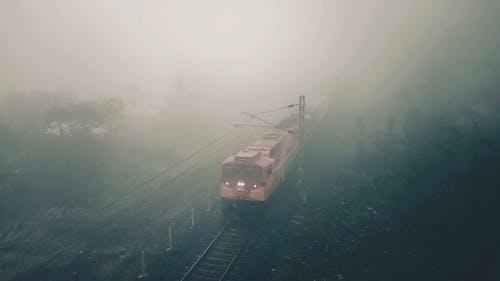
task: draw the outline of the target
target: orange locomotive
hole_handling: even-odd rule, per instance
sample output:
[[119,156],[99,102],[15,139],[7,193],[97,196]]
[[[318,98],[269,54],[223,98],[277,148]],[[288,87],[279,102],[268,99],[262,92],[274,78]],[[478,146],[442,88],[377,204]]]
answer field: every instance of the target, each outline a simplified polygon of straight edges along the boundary
[[235,155],[230,156],[222,163],[221,172],[220,195],[224,201],[266,201],[284,180],[286,167],[290,163],[296,147],[297,139],[295,135],[290,133],[270,133],[239,152]]

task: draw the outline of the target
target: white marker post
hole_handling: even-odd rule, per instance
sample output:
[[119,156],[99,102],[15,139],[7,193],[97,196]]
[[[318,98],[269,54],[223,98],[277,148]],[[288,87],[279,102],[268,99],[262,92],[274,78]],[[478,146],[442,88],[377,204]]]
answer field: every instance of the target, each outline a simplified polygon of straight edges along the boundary
[[169,226],[168,234],[169,236],[169,246],[167,250],[168,251],[173,249],[172,240],[172,226]]
[[195,224],[194,219],[194,208],[191,208],[191,229],[193,229]]
[[146,268],[145,252],[143,250],[141,253],[141,275],[140,273],[139,278],[145,278],[147,277]]

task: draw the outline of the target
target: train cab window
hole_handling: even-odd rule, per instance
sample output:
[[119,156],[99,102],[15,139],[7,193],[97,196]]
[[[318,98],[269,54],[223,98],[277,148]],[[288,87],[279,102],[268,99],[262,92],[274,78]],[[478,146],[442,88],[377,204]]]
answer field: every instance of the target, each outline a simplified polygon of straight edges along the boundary
[[262,169],[259,167],[245,167],[244,170],[244,177],[248,179],[251,179],[260,180],[262,176]]
[[241,168],[237,166],[231,165],[224,165],[223,168],[223,177],[227,179],[236,179],[240,178],[241,174]]
[[268,167],[266,170],[267,178],[269,179],[271,177],[272,171],[272,167]]

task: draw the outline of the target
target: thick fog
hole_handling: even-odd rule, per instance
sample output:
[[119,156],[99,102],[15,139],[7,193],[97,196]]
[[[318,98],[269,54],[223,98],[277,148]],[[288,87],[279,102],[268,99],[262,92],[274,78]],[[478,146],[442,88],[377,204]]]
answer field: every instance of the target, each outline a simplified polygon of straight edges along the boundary
[[[299,280],[491,280],[500,280],[498,206],[500,142],[500,0],[197,0],[0,0],[0,280],[179,280],[205,247],[222,228],[236,221],[246,223],[234,209],[249,194],[266,194],[256,199],[268,204],[264,212],[243,212],[262,222],[237,251],[245,256],[240,262],[233,257],[222,275],[235,280]],[[232,175],[225,175],[226,164],[235,162],[236,154],[260,138],[251,160],[233,165]],[[305,95],[304,139],[297,135],[299,95]],[[248,267],[251,274],[228,271],[234,261],[236,271]],[[242,113],[266,113],[260,121]],[[282,136],[263,137],[264,133],[282,131]],[[294,162],[295,152],[304,154]]]
[[333,94],[337,82],[347,81],[359,90],[360,99],[373,100],[409,83],[413,86],[430,77],[438,81],[449,81],[447,89],[457,95],[493,91],[498,75],[499,22],[496,18],[500,4],[494,0],[384,1],[173,1],[15,1],[5,0],[0,2],[0,89],[3,93],[15,91],[22,92],[37,90],[67,92],[87,97],[117,96],[137,101],[151,100],[165,102],[173,97],[190,102],[250,101],[272,96],[294,98],[299,94]]

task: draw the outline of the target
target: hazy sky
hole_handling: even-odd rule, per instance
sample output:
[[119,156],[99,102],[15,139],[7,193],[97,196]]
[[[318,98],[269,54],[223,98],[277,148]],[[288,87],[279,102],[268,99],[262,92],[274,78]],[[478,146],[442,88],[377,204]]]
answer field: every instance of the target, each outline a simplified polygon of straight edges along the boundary
[[469,14],[497,7],[492,0],[475,1],[465,0],[405,0],[273,1],[267,0],[237,1],[221,0],[205,1],[183,0],[174,1],[156,0],[138,1],[128,0],[0,0],[0,91],[27,91],[38,89],[74,92],[83,95],[132,95],[138,91],[151,96],[175,95],[179,92],[189,92],[196,96],[227,95],[260,95],[319,91],[329,89],[335,77],[352,75],[365,71],[384,71],[387,64],[393,66],[403,75],[421,62],[422,57],[438,48],[444,34],[462,24]]

